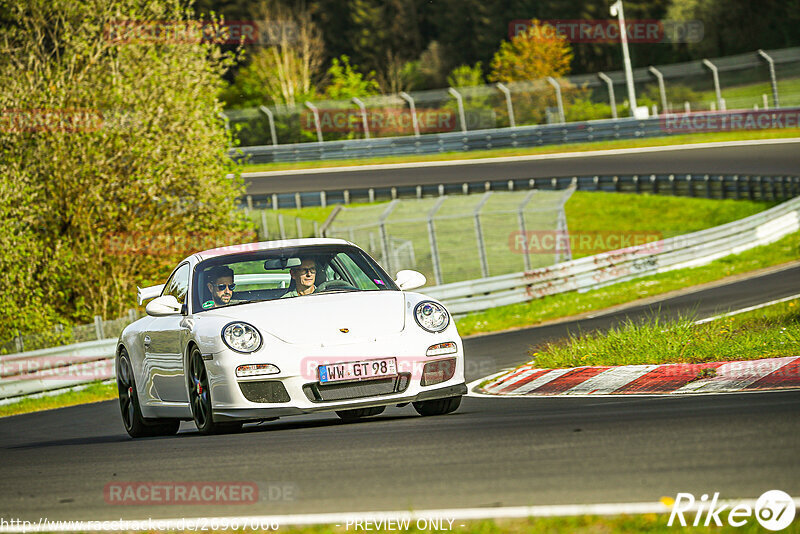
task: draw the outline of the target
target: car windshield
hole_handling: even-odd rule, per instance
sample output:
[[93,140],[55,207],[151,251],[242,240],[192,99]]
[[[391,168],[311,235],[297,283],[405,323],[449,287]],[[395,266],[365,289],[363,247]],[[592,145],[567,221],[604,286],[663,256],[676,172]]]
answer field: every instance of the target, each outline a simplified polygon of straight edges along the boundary
[[365,291],[398,290],[396,284],[371,258],[358,248],[345,245],[324,245],[286,248],[217,257],[203,261],[196,266],[194,274],[193,309],[199,311],[260,301],[301,297],[342,292]]

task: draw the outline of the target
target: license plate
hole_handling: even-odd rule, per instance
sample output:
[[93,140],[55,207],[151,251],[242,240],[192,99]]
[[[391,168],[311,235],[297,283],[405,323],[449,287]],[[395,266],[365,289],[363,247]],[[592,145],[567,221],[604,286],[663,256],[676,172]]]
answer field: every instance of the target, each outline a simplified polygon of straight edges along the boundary
[[323,365],[319,366],[319,382],[323,384],[335,382],[341,382],[365,380],[397,376],[397,370],[396,358],[379,359],[363,361],[339,363]]

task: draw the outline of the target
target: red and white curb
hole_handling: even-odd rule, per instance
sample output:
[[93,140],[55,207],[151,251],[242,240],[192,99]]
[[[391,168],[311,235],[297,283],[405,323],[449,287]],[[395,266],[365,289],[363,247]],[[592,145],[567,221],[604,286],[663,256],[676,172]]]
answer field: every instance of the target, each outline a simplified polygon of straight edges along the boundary
[[542,396],[565,395],[575,396],[608,395],[717,393],[800,388],[800,356],[756,360],[684,364],[612,366],[590,366],[561,369],[541,369],[528,365],[505,371],[474,383],[476,387],[470,389],[473,394],[513,396]]

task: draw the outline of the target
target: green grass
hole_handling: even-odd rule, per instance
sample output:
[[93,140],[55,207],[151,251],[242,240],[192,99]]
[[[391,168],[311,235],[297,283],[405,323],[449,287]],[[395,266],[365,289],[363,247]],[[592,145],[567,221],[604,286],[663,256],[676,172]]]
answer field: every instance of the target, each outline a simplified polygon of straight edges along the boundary
[[785,129],[728,132],[700,133],[615,141],[602,141],[533,147],[505,148],[464,152],[448,152],[444,153],[377,157],[357,159],[287,162],[244,165],[243,172],[279,171],[295,169],[322,168],[360,165],[472,159],[515,156],[587,151],[697,143],[796,137],[800,134],[800,128],[787,128]]
[[537,367],[550,368],[608,365],[630,365],[676,363],[698,363],[794,356],[800,353],[800,298],[749,312],[695,325],[691,316],[674,321],[665,321],[655,317],[643,322],[629,321],[604,333],[594,332],[582,335],[573,334],[567,339],[547,343],[532,354]]
[[547,296],[529,302],[500,307],[455,319],[461,336],[479,333],[495,332],[506,329],[531,326],[547,321],[604,309],[614,306],[725,278],[731,276],[793,261],[800,257],[800,232],[795,232],[774,243],[716,260],[707,265],[668,272],[608,286],[584,293],[571,292]]
[[0,405],[0,417],[58,408],[103,401],[117,398],[117,387],[115,383],[93,383],[87,387],[79,390],[34,398],[24,398],[17,402]]
[[[755,103],[762,109],[764,93],[768,96],[769,107],[773,105],[772,96],[772,87],[770,82],[759,83],[736,86],[722,86],[721,91],[722,96],[726,101],[727,109],[742,108],[752,108]],[[795,106],[800,105],[800,78],[788,79],[783,80],[779,78],[778,83],[779,100],[782,107]],[[706,102],[716,101],[716,91],[710,90],[701,93],[701,99]]]

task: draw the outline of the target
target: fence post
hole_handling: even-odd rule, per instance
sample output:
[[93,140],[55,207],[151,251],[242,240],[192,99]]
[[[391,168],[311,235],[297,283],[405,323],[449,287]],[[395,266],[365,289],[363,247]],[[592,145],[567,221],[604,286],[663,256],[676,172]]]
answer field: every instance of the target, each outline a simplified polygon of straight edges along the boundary
[[550,76],[545,79],[554,87],[556,94],[557,104],[560,122],[561,124],[565,124],[565,116],[562,97],[560,85],[556,79]]
[[708,68],[712,72],[716,96],[717,107],[721,112],[724,108],[722,100],[721,92],[717,67],[707,59],[703,59],[702,64]]
[[597,76],[607,84],[608,88],[610,105],[613,119],[618,119],[615,97],[612,79],[603,72],[598,72]]
[[366,109],[363,101],[356,97],[352,97],[351,101],[356,104],[359,108],[361,113],[362,119],[362,123],[364,131],[365,139],[369,139],[370,137]]
[[664,78],[661,72],[654,67],[650,65],[647,70],[657,78],[660,95],[661,99],[662,107],[662,113],[667,113],[667,101],[665,89]]
[[317,137],[319,143],[323,143],[323,137],[320,124],[319,112],[317,107],[309,101],[305,101],[305,106],[309,108],[312,112],[314,117]]
[[264,240],[268,240],[269,238],[268,227],[266,213],[265,211],[261,211],[261,216],[262,234],[264,238]]
[[496,85],[497,89],[503,92],[506,101],[507,111],[509,119],[509,126],[513,128],[515,125],[515,120],[510,92],[510,90],[502,83],[497,83]]
[[461,94],[457,91],[453,87],[448,88],[448,93],[456,99],[457,103],[458,109],[461,125],[462,132],[467,132],[467,127],[466,123],[464,110],[463,101]]
[[279,209],[278,206],[278,195],[273,193],[272,196],[272,204],[273,210],[275,210]]
[[766,60],[768,62],[773,96],[773,104],[775,108],[780,108],[779,100],[774,63],[773,59],[763,50],[759,49],[757,52],[759,56]]
[[295,219],[296,223],[296,232],[297,238],[301,238],[303,237],[302,232],[302,223],[300,218],[296,217]]
[[438,246],[435,229],[433,222],[433,218],[435,214],[444,202],[447,197],[440,197],[428,214],[427,221],[428,231],[431,250],[433,268],[436,285],[441,285],[443,281],[438,250]]
[[492,191],[486,191],[481,200],[476,207],[473,215],[477,242],[482,274],[482,278],[489,278],[489,270],[484,241],[482,234],[480,219],[480,211],[492,194]]
[[415,108],[415,103],[413,98],[407,93],[403,91],[399,91],[398,95],[409,104],[410,111],[412,120],[412,124],[414,132],[415,138],[420,136],[418,121]]
[[325,208],[327,205],[327,199],[326,192],[324,191],[320,191],[320,203],[321,207]]
[[280,236],[281,239],[284,240],[286,239],[285,227],[284,223],[283,214],[279,214],[278,216],[278,220]]
[[95,329],[96,335],[96,339],[99,340],[104,339],[105,337],[103,329],[103,321],[101,316],[95,314],[94,319]]
[[272,142],[273,146],[277,146],[277,139],[275,126],[273,112],[263,105],[258,108],[267,115],[270,129]]
[[294,196],[295,202],[295,206],[298,210],[302,208],[301,196],[299,192],[296,192]]
[[524,210],[527,204],[529,203],[533,196],[538,191],[534,190],[530,190],[518,208],[518,218],[519,230],[524,242],[523,258],[525,271],[531,271],[530,252],[528,246],[529,240],[527,239],[526,228],[524,217]]
[[321,237],[319,229],[319,224],[317,221],[313,221],[314,235],[314,237]]

